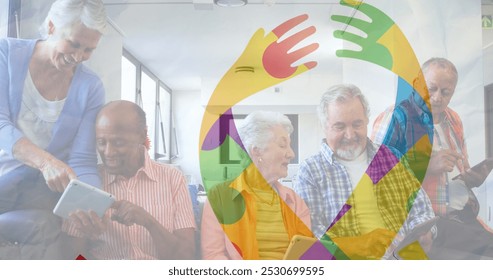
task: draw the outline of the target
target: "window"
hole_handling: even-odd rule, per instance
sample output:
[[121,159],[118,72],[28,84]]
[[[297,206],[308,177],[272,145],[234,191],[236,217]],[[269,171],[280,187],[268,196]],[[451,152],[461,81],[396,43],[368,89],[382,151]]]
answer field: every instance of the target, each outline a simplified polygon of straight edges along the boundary
[[150,147],[149,154],[152,159],[169,161],[178,154],[178,148],[175,141],[177,136],[173,133],[171,103],[171,90],[139,61],[124,49],[122,60],[122,82],[121,99],[136,102],[145,111],[146,115],[147,126],[150,143]]
[[137,102],[143,109],[146,113],[148,134],[151,143],[149,153],[154,160],[155,158],[155,153],[156,143],[155,139],[156,131],[155,125],[156,121],[156,105],[157,85],[155,80],[148,74],[144,71],[142,71],[141,75],[141,87],[140,96],[138,96]]
[[159,159],[167,161],[170,160],[170,148],[171,140],[170,142],[171,130],[171,93],[169,89],[163,85],[160,85],[159,90],[159,101],[157,104],[157,131],[158,131],[156,139],[156,159]]
[[8,15],[9,9],[9,2],[7,1],[0,1],[0,37],[7,37],[8,33],[8,23],[9,13]]
[[9,37],[18,38],[20,30],[20,23],[21,1],[19,0],[0,0],[0,37]]
[[136,86],[137,68],[135,64],[130,61],[126,56],[122,56],[122,68],[121,91],[121,99],[130,101],[135,102],[136,100]]

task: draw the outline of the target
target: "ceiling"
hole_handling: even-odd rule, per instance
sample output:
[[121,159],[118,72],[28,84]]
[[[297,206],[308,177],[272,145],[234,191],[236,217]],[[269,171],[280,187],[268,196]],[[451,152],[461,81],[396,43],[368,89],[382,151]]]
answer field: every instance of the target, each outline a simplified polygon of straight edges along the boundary
[[[251,37],[259,27],[264,27],[268,32],[281,23],[295,16],[305,13],[309,14],[311,18],[299,26],[299,30],[314,25],[318,27],[323,26],[323,22],[316,22],[321,18],[328,21],[327,12],[333,6],[338,5],[338,0],[275,0],[273,5],[264,4],[264,0],[249,0],[248,6],[225,8],[214,5],[212,0],[184,0],[144,1],[104,0],[108,15],[113,25],[124,37],[124,47],[139,60],[174,91],[187,90],[200,90],[204,84],[219,79],[238,57],[242,52]],[[320,47],[310,58],[319,62],[329,52],[334,53],[335,49],[326,49],[322,52]],[[310,40],[319,40],[314,36],[324,36],[321,34],[317,34],[304,41],[300,47],[309,44]]]
[[[213,0],[167,0],[163,1],[129,0],[104,0],[112,25],[124,36],[124,47],[174,91],[199,90],[206,84],[216,82],[239,56],[256,30],[261,27],[268,32],[284,21],[306,12],[311,17],[299,26],[299,30],[312,25],[317,27],[317,33],[301,43],[299,47],[306,45],[313,41],[325,43],[332,31],[323,29],[328,26],[330,11],[334,9],[341,9],[338,0],[249,0],[246,6],[229,8],[219,7],[213,4]],[[335,46],[322,47],[322,43],[320,48],[309,56],[309,60],[326,61],[334,58]],[[330,70],[331,63],[317,66],[319,73]],[[493,5],[493,0],[482,0],[483,5]]]

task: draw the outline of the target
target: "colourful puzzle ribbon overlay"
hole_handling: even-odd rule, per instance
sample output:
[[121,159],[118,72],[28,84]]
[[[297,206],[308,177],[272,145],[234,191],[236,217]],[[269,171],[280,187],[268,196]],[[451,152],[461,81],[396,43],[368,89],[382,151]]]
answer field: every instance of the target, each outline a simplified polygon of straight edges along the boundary
[[[401,30],[390,17],[375,7],[361,1],[349,0],[341,0],[341,5],[350,7],[367,16],[369,20],[339,15],[332,15],[331,19],[346,25],[344,30],[338,30],[334,32],[334,37],[350,42],[359,46],[362,50],[355,50],[343,49],[336,52],[337,57],[342,57],[363,60],[380,66],[391,71],[397,75],[399,80],[396,103],[409,95],[409,88],[413,87],[427,108],[431,111],[427,86],[421,71],[419,62],[409,42]],[[397,190],[400,204],[394,211],[398,211],[400,219],[395,220],[389,224],[402,226],[417,194],[425,175],[431,153],[431,143],[425,126],[421,127],[418,123],[418,128],[410,139],[417,139],[406,147],[408,153],[405,157],[398,153],[390,154],[381,150],[375,156],[355,191],[367,184],[368,178],[379,189],[396,189],[395,183],[390,179],[396,166],[403,165],[411,175],[408,180],[416,180],[416,184],[411,184],[407,187]],[[353,222],[344,220],[354,219],[352,203],[354,202],[352,196],[346,204],[351,207],[342,218],[338,216],[338,222],[329,227],[327,234],[337,230],[338,225],[347,225]],[[358,29],[367,36],[360,36],[347,30],[348,26]],[[399,133],[390,128],[386,134]],[[396,155],[403,163],[396,159],[392,162]],[[396,232],[399,228],[393,228]],[[417,159],[416,155],[421,155]],[[382,256],[374,256],[378,258]]]
[[[210,184],[207,179],[222,173],[222,167],[217,157],[222,146],[226,141],[243,149],[244,156],[248,157],[235,126],[221,125],[222,121],[232,115],[232,107],[244,99],[262,90],[292,78],[315,67],[317,63],[312,61],[293,67],[293,63],[318,49],[318,44],[312,44],[292,52],[293,47],[316,31],[315,27],[311,26],[281,41],[281,37],[296,26],[308,19],[308,15],[301,15],[283,23],[267,34],[261,28],[253,35],[243,53],[222,78],[211,96],[203,117],[200,135],[200,167],[211,206],[228,237],[242,257],[247,259],[256,257],[255,253],[246,254],[252,250],[247,247],[249,243],[244,241],[249,235],[254,234],[244,220],[245,216],[254,206],[249,198],[245,199],[241,193],[231,186],[231,182],[219,179]],[[358,59],[379,65],[397,74],[402,81],[409,85],[413,85],[429,108],[429,97],[418,61],[408,41],[395,23],[385,14],[373,6],[356,1],[341,1],[342,5],[358,10],[370,17],[371,22],[345,16],[333,15],[332,20],[350,25],[361,30],[367,34],[366,38],[344,31],[336,31],[333,36],[362,46],[362,51],[344,50],[337,51],[336,56]],[[341,259],[347,258],[346,254],[333,255],[329,250],[321,252],[321,243],[317,242],[305,253],[304,258]],[[221,193],[230,192],[231,196],[240,197],[238,204],[224,208],[224,201],[210,195],[210,191],[214,189],[213,193],[217,193],[220,185]],[[416,194],[416,189],[411,188],[400,194],[403,198],[400,206],[406,214]],[[430,140],[423,137],[411,147],[424,153],[426,167],[429,159]],[[353,208],[349,200],[337,221],[334,221],[328,229],[328,233],[341,225],[340,221],[347,219]],[[249,174],[260,174],[251,160],[243,170],[237,171],[228,179],[237,180],[249,170]],[[367,172],[368,180],[374,183],[385,182],[386,174],[378,174],[370,168]],[[251,184],[261,184],[265,182],[261,175],[248,178]],[[253,69],[253,75],[242,75],[242,69]],[[399,221],[401,227],[406,218],[404,214]],[[328,234],[321,240],[332,241]],[[388,171],[394,170],[394,166],[389,166]],[[395,166],[400,165],[399,161],[395,160]],[[405,91],[398,90],[398,95]],[[377,153],[377,161],[381,155]]]

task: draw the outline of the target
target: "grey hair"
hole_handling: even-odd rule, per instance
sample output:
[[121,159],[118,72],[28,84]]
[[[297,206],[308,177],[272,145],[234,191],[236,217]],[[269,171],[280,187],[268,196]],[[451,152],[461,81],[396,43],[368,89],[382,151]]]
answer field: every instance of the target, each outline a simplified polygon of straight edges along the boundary
[[350,84],[340,84],[331,87],[324,93],[319,104],[317,108],[317,112],[319,120],[323,128],[325,129],[328,115],[328,105],[337,102],[343,102],[351,98],[357,97],[361,102],[363,106],[365,114],[368,119],[370,114],[369,104],[366,98],[362,93],[360,89],[354,85]]
[[244,147],[250,156],[251,150],[254,148],[258,148],[262,150],[266,148],[268,144],[272,139],[273,135],[272,129],[276,126],[282,126],[288,134],[292,133],[294,129],[288,117],[278,112],[264,111],[256,111],[249,114],[244,120],[238,128],[238,132]]
[[105,7],[101,0],[57,0],[52,5],[48,13],[48,14],[40,28],[40,33],[43,38],[48,38],[49,34],[49,22],[51,21],[57,29],[62,31],[62,36],[67,36],[75,25],[80,23],[90,29],[92,29],[104,34],[107,24]]
[[427,71],[431,65],[434,65],[440,68],[450,70],[455,77],[456,83],[458,80],[458,72],[455,66],[452,62],[445,58],[438,57],[434,57],[429,59],[421,66],[423,74],[426,74]]

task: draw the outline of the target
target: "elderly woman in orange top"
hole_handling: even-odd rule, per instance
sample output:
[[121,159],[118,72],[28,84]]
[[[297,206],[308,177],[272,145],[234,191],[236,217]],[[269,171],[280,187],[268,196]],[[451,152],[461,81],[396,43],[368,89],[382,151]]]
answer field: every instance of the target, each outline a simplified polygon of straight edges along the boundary
[[247,116],[238,131],[246,153],[242,161],[245,168],[239,177],[233,180],[213,187],[208,193],[208,200],[204,208],[201,236],[202,254],[203,259],[282,259],[293,236],[298,235],[311,236],[309,211],[303,200],[291,189],[281,185],[278,180],[287,176],[288,163],[293,159],[294,153],[290,146],[290,135],[293,130],[293,126],[287,117],[279,113],[272,112],[258,111]]

